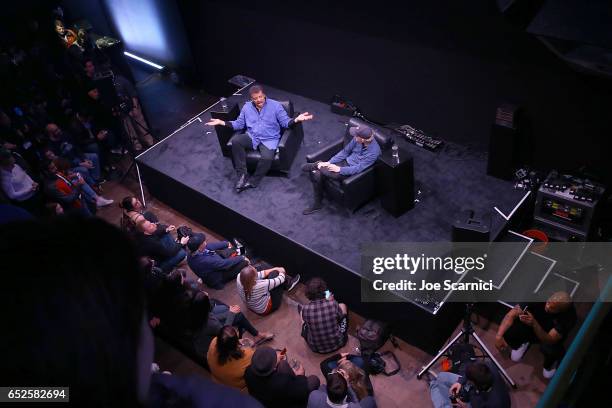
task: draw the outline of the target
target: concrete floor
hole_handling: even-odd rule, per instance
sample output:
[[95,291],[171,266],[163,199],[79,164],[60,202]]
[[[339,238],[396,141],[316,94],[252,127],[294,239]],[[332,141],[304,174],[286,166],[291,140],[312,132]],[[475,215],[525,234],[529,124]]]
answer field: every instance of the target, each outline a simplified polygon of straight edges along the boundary
[[[399,347],[394,352],[402,364],[401,371],[393,377],[377,376],[372,377],[377,404],[381,408],[404,407],[432,407],[429,396],[427,381],[416,379],[416,372],[433,357],[400,340]],[[270,345],[276,348],[286,347],[289,358],[295,358],[302,362],[307,374],[316,374],[323,380],[318,363],[328,356],[315,354],[309,350],[300,335],[300,320],[297,313],[297,304],[306,301],[301,283],[289,296],[285,296],[283,305],[270,316],[262,318],[242,308],[244,313],[258,329],[275,333],[276,337]],[[494,347],[494,338],[497,326],[480,317],[475,330],[516,382],[519,387],[511,392],[512,407],[534,407],[548,383],[542,376],[541,364],[542,358],[537,347],[530,348],[522,362],[517,364],[501,356]],[[162,370],[168,370],[175,374],[199,374],[209,378],[209,372],[161,340],[157,339],[155,358]],[[176,225],[189,225],[196,231],[200,230],[206,232],[213,240],[222,238],[212,232],[183,216],[156,199],[147,196],[147,206],[156,213],[163,222]],[[118,202],[125,196],[140,193],[134,177],[128,177],[122,185],[117,182],[107,182],[104,186],[104,195]],[[228,283],[223,291],[209,290],[210,295],[227,303],[241,305],[234,283]],[[118,224],[121,216],[121,211],[116,204],[98,211],[98,216],[114,224]],[[358,342],[353,336],[341,351],[354,353]],[[355,328],[363,319],[354,314],[350,314],[351,334],[355,334]],[[393,349],[392,343],[388,342],[382,350]],[[440,371],[437,363],[432,369]]]

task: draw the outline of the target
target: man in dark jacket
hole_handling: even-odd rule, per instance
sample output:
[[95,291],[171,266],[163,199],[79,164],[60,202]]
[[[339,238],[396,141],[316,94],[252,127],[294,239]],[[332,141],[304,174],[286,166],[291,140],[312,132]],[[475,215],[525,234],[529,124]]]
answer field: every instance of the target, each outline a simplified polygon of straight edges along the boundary
[[182,237],[180,243],[175,242],[170,232],[174,231],[176,227],[159,224],[155,224],[143,219],[138,223],[137,228],[139,232],[137,239],[139,248],[142,254],[150,257],[154,259],[160,269],[167,273],[184,260],[186,256],[186,251],[182,248],[189,241],[189,237]]
[[205,234],[201,233],[196,233],[189,240],[188,247],[191,252],[188,258],[188,264],[191,269],[208,287],[219,290],[223,288],[225,283],[236,278],[241,269],[249,264],[249,260],[244,256],[237,256],[224,258],[216,251],[226,250],[232,247],[228,241],[223,241],[216,243],[207,243]]
[[306,377],[302,365],[295,372],[287,362],[285,356],[266,346],[257,348],[252,358],[251,364],[245,371],[245,379],[249,393],[257,399],[264,405],[269,408],[305,407],[308,401],[308,397],[311,391],[318,389],[320,382],[318,378],[313,375]]

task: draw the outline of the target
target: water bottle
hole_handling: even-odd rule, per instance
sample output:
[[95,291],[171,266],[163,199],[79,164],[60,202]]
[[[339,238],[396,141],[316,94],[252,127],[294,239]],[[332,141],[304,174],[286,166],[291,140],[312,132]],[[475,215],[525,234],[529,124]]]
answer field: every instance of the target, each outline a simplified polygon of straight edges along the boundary
[[395,160],[393,161],[399,162],[399,149],[398,145],[394,143],[392,146],[392,158]]
[[228,110],[228,106],[227,99],[225,97],[221,97],[223,98],[220,98],[221,107],[222,111],[227,112]]

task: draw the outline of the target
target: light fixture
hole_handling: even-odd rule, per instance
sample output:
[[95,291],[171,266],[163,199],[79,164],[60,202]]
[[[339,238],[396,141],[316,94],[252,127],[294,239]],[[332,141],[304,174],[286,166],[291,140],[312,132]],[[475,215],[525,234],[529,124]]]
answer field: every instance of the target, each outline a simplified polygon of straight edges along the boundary
[[153,67],[159,70],[163,70],[165,68],[164,67],[160,65],[148,60],[138,56],[126,51],[124,51],[124,55],[125,55]]

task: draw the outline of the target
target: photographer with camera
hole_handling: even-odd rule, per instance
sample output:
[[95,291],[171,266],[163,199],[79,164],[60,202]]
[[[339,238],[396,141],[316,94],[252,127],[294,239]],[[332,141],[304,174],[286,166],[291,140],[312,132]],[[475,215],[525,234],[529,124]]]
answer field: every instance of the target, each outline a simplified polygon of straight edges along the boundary
[[506,386],[502,378],[500,377],[495,368],[481,362],[474,362],[467,365],[464,377],[450,372],[442,372],[438,374],[437,378],[430,382],[430,393],[432,402],[435,408],[467,407],[476,408],[510,408],[511,404],[510,397]]

